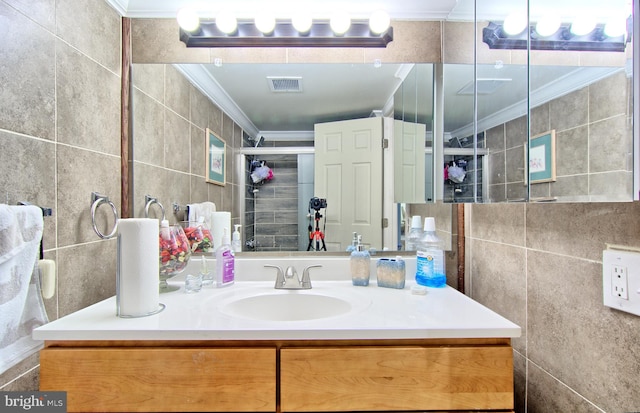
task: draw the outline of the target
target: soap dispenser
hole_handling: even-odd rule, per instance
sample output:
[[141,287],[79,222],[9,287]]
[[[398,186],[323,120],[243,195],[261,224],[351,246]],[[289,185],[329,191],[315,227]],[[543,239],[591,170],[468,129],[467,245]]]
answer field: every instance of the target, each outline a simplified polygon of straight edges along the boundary
[[241,238],[239,230],[238,229],[242,226],[238,224],[234,224],[235,229],[232,236],[231,246],[234,252],[235,253],[240,252],[242,251]]
[[352,279],[352,284],[355,286],[368,286],[370,277],[370,253],[363,247],[361,235],[357,235],[357,242],[355,250],[351,252],[350,259],[350,267]]
[[230,244],[230,240],[227,228],[224,227],[221,245],[216,251],[216,287],[223,287],[234,283],[235,275],[235,256]]

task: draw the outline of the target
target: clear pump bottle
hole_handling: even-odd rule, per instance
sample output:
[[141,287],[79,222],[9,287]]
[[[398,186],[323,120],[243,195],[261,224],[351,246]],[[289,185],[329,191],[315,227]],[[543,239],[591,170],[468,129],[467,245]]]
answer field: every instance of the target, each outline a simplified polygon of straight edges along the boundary
[[411,227],[406,239],[405,246],[405,251],[416,251],[419,242],[423,235],[423,230],[422,217],[418,215],[412,216],[411,223]]
[[435,229],[435,221],[433,217],[426,217],[424,227],[424,234],[419,243],[417,248],[416,265],[416,282],[423,286],[440,288],[446,286],[446,278],[444,252],[444,245],[441,239],[437,235]]

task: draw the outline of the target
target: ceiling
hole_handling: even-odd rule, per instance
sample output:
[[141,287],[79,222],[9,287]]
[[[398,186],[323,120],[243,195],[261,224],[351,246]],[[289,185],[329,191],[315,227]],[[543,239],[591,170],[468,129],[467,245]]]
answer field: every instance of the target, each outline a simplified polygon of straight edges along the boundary
[[[369,116],[374,111],[389,109],[390,99],[410,69],[410,65],[383,64],[379,69],[372,64],[336,64],[332,65],[292,64],[226,64],[219,65],[180,65],[179,69],[189,77],[251,135],[284,135],[288,132],[313,131],[313,123]],[[373,11],[382,8],[388,11],[393,20],[445,20],[468,21],[474,18],[474,0],[306,0],[320,18],[334,9],[341,8],[349,11],[354,18],[365,18]],[[192,0],[106,0],[125,16],[139,18],[174,18],[180,8],[188,5],[197,7],[202,16],[212,15],[227,4],[235,9],[239,18],[261,8],[267,3],[279,10],[292,10],[301,0],[266,1],[262,0],[230,0],[211,2]],[[473,101],[470,96],[462,97],[456,93],[473,78],[472,65],[459,65],[445,69],[444,86],[445,93],[451,92],[445,103],[445,131],[464,130],[472,120]],[[488,64],[478,72],[480,77],[513,79],[496,90],[495,94],[478,99],[484,104],[478,108],[492,114],[497,106],[514,111],[518,100],[526,98],[526,66],[505,66],[500,69]],[[562,15],[574,15],[577,7],[581,9],[591,8],[601,15],[609,14],[616,3],[624,7],[629,0],[531,0],[531,16],[537,10],[556,10]],[[566,93],[566,86],[556,80],[579,77],[588,83],[589,73],[574,76],[572,72],[575,68],[547,67],[538,71],[531,84],[532,92],[537,88],[544,89],[545,83],[552,82],[560,90],[556,94]],[[477,19],[494,20],[503,19],[515,6],[526,7],[526,0],[493,0],[478,3]],[[267,79],[270,75],[301,77],[302,91],[294,93],[271,92]],[[603,76],[598,71],[593,77]],[[516,81],[523,79],[525,84]]]

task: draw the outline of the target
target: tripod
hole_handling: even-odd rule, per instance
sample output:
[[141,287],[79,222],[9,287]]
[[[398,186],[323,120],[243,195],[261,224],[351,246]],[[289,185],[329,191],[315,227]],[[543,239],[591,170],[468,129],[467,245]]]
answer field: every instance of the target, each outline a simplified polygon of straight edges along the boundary
[[[319,222],[322,217],[318,209],[315,213],[315,231],[310,224],[308,228],[309,234],[309,242],[308,246],[307,251],[314,249],[318,251],[322,250],[327,251],[324,239],[325,235],[319,228]],[[315,248],[313,248],[314,242],[315,244]],[[322,247],[319,247],[321,243]]]

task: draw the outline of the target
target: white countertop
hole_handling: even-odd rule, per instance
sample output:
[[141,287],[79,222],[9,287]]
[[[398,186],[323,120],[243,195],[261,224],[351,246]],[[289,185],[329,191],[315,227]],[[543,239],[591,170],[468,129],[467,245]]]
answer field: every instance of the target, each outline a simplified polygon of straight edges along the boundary
[[[286,340],[383,339],[462,338],[512,338],[521,336],[520,327],[450,287],[438,289],[428,287],[426,295],[414,295],[409,288],[416,283],[408,280],[403,290],[377,287],[374,277],[369,287],[356,287],[346,280],[326,280],[322,277],[313,282],[313,290],[293,291],[274,290],[274,281],[238,281],[233,285],[218,289],[209,286],[194,294],[185,294],[180,280],[172,281],[182,286],[180,290],[160,295],[160,302],[167,306],[158,314],[140,318],[120,318],[116,316],[116,299],[112,297],[35,329],[32,337],[37,340]],[[250,295],[276,294],[299,294],[332,295],[354,303],[352,311],[343,315],[312,320],[284,321],[259,320],[228,315],[223,312],[225,303]]]

